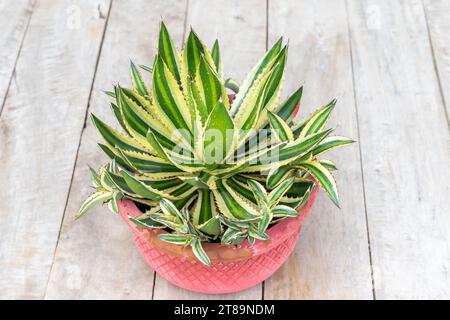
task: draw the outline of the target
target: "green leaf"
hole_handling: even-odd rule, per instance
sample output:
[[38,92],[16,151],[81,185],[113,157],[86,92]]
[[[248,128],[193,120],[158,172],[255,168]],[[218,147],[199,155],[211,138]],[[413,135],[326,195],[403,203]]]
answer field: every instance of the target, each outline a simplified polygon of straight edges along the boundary
[[148,90],[144,82],[143,81],[140,73],[132,61],[130,61],[131,69],[131,73],[134,87],[138,92],[141,95],[145,97],[145,96],[149,96]]
[[216,39],[214,43],[211,51],[211,55],[215,65],[217,74],[219,75],[220,79],[223,79],[223,67],[220,53],[220,49],[218,40]]
[[178,52],[174,45],[169,33],[164,23],[161,21],[159,38],[158,43],[158,53],[161,57],[165,63],[172,74],[179,83],[181,80],[179,69],[180,57]]
[[166,226],[158,222],[157,222],[150,218],[149,217],[141,220],[142,219],[137,219],[130,216],[128,217],[130,220],[130,221],[137,225],[138,227],[145,228],[156,228],[161,229],[166,227]]
[[93,168],[89,167],[89,168],[91,175],[94,187],[97,188],[97,189],[102,187],[101,184],[100,177],[99,175]]
[[194,76],[197,70],[198,66],[200,62],[200,57],[203,52],[203,46],[200,40],[193,30],[191,29],[183,49],[183,61],[186,66],[187,71],[189,76]]
[[221,243],[226,244],[240,244],[247,236],[247,232],[245,231],[236,230],[231,228],[228,228],[224,233],[221,238]]
[[156,222],[161,224],[164,225],[170,229],[175,230],[173,231],[178,231],[184,227],[184,225],[179,223],[174,220],[176,220],[175,217],[169,216],[163,215],[165,214],[154,213],[151,218]]
[[152,88],[153,100],[162,112],[166,115],[169,120],[185,137],[190,142],[190,134],[193,123],[192,122],[192,115],[184,98],[178,83],[165,64],[163,60],[160,56],[157,56],[152,75]]
[[301,198],[301,200],[293,207],[296,209],[303,207],[307,202],[308,201],[311,194],[315,187],[315,186],[313,183],[306,191]]
[[184,184],[181,180],[177,178],[173,178],[164,180],[154,180],[143,175],[138,177],[143,183],[147,184],[156,189],[160,190],[164,190],[168,192],[174,188],[184,185]]
[[96,192],[87,198],[81,206],[76,217],[76,219],[80,218],[81,217],[88,211],[96,205],[100,203],[103,203],[107,201],[111,200],[112,196],[111,192],[107,192],[101,191],[100,192]]
[[183,184],[177,187],[173,190],[169,191],[170,194],[177,197],[177,198],[181,197],[183,198],[190,195],[196,191],[196,188],[187,183],[183,183]]
[[297,210],[285,205],[277,205],[273,210],[273,215],[275,218],[284,217],[297,217],[298,215],[298,214]]
[[153,204],[156,203],[156,200],[150,199],[144,199],[138,194],[128,185],[126,180],[120,175],[114,173],[108,170],[105,170],[104,179],[106,184],[112,184],[114,187],[114,189],[118,189],[122,192],[129,198],[131,198],[137,200],[139,199],[140,202],[145,203],[149,201]]
[[244,222],[236,220],[231,220],[227,218],[223,215],[220,215],[219,218],[221,222],[223,225],[235,230],[247,230],[250,226],[251,222]]
[[158,201],[162,197],[169,198],[175,200],[178,198],[163,192],[159,190],[153,188],[137,179],[130,174],[122,169],[121,174],[127,185],[133,192],[143,198],[148,199],[154,201]]
[[320,185],[325,190],[329,197],[336,206],[339,207],[339,201],[337,188],[335,180],[331,174],[319,161],[315,160],[303,161],[299,166],[303,168],[316,178]]
[[159,172],[155,173],[146,172],[142,173],[142,176],[148,179],[150,179],[156,181],[162,181],[171,179],[176,178],[180,178],[186,176],[190,175],[189,174],[188,172]]
[[279,53],[276,58],[274,67],[270,77],[264,90],[263,102],[262,107],[270,109],[276,102],[278,100],[282,85],[283,78],[287,52],[288,46],[287,48],[287,44]]
[[[268,201],[267,197],[265,197],[264,201],[260,201],[259,203],[262,214],[262,218],[258,225],[256,229],[256,234],[251,232],[248,234],[251,236],[258,239],[263,240],[267,240],[263,238],[267,235],[264,234],[269,225],[273,218],[273,214]],[[252,230],[252,227],[249,229]]]
[[196,188],[197,189],[209,189],[209,187],[206,183],[199,179],[199,177],[195,176],[188,176],[179,178],[188,184]]
[[111,104],[111,108],[114,114],[115,115],[118,122],[124,131],[129,134],[128,130],[122,116],[121,112],[119,108],[116,104],[112,103]]
[[[133,128],[141,137],[145,137],[149,127],[153,130],[160,140],[162,145],[168,148],[172,149],[178,144],[183,143],[181,137],[176,141],[173,132],[175,127],[170,127],[169,122],[164,122],[162,119],[166,116],[155,107],[148,105],[143,101],[139,101],[139,98],[134,93],[124,88],[118,87],[117,90],[122,113],[126,119],[127,129],[131,127],[131,124],[134,124]],[[138,137],[143,144],[143,138]]]
[[274,112],[282,119],[289,124],[292,120],[294,111],[295,111],[296,107],[300,102],[302,95],[303,90],[303,86],[300,87],[300,88],[284,101],[276,108]]
[[257,202],[253,193],[249,186],[248,186],[246,182],[241,182],[237,180],[235,175],[227,180],[228,185],[236,192],[241,196],[252,202],[256,204]]
[[286,192],[285,196],[281,198],[280,204],[288,206],[294,209],[297,209],[305,205],[308,200],[311,193],[315,187],[315,183],[309,179],[297,178],[292,187]]
[[[261,229],[255,228],[250,227],[249,232],[249,237],[265,241],[269,239],[269,235],[265,233],[265,229],[266,230],[269,223],[263,225],[264,224],[260,223]],[[271,219],[270,219],[266,221],[268,221],[270,222]]]
[[356,142],[353,140],[345,137],[337,136],[332,136],[324,139],[321,143],[317,145],[312,152],[313,156],[316,156],[320,154],[330,150],[334,148],[350,144]]
[[159,157],[153,156],[147,154],[131,151],[123,150],[125,151],[120,152],[121,157],[125,159],[129,165],[130,165],[137,171],[144,173],[154,173],[183,172],[176,167],[166,160]]
[[194,225],[201,225],[205,223],[215,216],[217,215],[216,209],[213,196],[209,189],[202,189],[198,191],[198,196],[196,204],[193,211],[193,221]]
[[221,228],[220,221],[218,217],[219,216],[214,216],[202,224],[197,226],[198,230],[209,235],[214,236],[219,236],[221,232]]
[[116,96],[114,91],[103,91],[106,95],[112,98],[116,98]]
[[231,112],[235,120],[236,125],[243,130],[255,129],[257,130],[264,126],[268,119],[267,111],[272,109],[279,97],[281,91],[287,47],[285,46],[254,82],[243,102],[239,107],[239,110],[235,113],[236,102],[238,99],[239,94],[237,94],[236,98],[233,102]]
[[152,109],[152,101],[140,95],[137,91],[137,90],[126,88],[118,85],[114,87],[116,93],[116,97],[118,98],[117,91],[118,89],[122,91],[125,96],[132,101],[137,105],[143,109],[148,112]]
[[186,243],[190,240],[190,236],[189,235],[181,234],[162,234],[158,236],[160,237],[159,238],[164,241],[167,242],[174,244],[181,245],[186,245]]
[[237,112],[240,108],[244,100],[244,98],[247,99],[247,95],[256,80],[260,77],[262,72],[269,66],[273,64],[274,61],[281,49],[282,41],[281,37],[265,55],[261,60],[252,70],[247,76],[240,87],[239,92],[236,96],[235,100],[233,101],[233,105],[231,111],[231,115],[234,117]]
[[192,250],[194,254],[200,262],[208,266],[211,266],[211,262],[209,258],[203,248],[201,242],[198,238],[193,238],[191,244]]
[[[120,190],[120,189],[110,176],[110,163],[107,164],[100,168],[100,179],[102,187],[106,190],[112,192],[118,189]],[[111,172],[111,176],[115,174]],[[114,161],[113,159],[111,162]],[[123,180],[121,177],[120,178]]]
[[[195,73],[196,85],[202,99],[205,104],[206,108],[206,114],[201,114],[202,118],[207,118],[208,116],[221,98],[225,105],[228,106],[227,98],[225,102],[225,88],[220,80],[218,75],[214,69],[208,64],[203,55],[201,55],[197,72]],[[198,110],[202,113],[203,110]]]
[[258,157],[258,160],[256,164],[251,166],[244,171],[247,172],[254,172],[266,170],[275,170],[276,168],[293,162],[297,159],[303,156],[333,131],[332,128],[326,131],[320,132],[302,139],[299,138],[293,141],[283,145],[273,147],[271,152]]
[[270,124],[278,139],[278,141],[294,141],[294,136],[291,129],[283,119],[277,115],[270,112],[268,113],[269,117]]
[[148,142],[155,151],[159,157],[165,160],[170,162],[170,159],[165,150],[161,144],[159,140],[156,136],[154,132],[150,129],[149,130],[146,137]]
[[[220,178],[225,179],[233,176],[237,173],[244,171],[249,166],[251,161],[249,159],[247,162],[245,158],[243,161],[236,161],[235,163],[222,165],[218,165],[217,169],[208,172],[210,173],[214,176],[220,179]],[[225,158],[225,162],[227,161]],[[232,151],[232,149],[229,150]],[[232,152],[231,155],[233,155]]]
[[299,156],[304,154],[312,149],[312,148],[319,143],[333,131],[332,129],[328,129],[328,130],[310,135],[304,138],[298,138],[294,141],[287,144],[280,150],[279,157],[279,162],[290,158],[295,158]]
[[310,189],[314,186],[314,182],[308,179],[299,178],[295,178],[295,181],[291,188],[287,191],[286,196],[293,197],[298,197],[302,196]]
[[299,138],[303,138],[309,135],[317,133],[323,129],[330,115],[336,104],[337,100],[333,99],[329,104],[315,112],[307,121],[304,126],[302,130],[300,131]]
[[152,73],[153,70],[152,67],[151,67],[144,65],[140,65],[139,67],[144,70],[150,73]]
[[164,214],[179,218],[181,221],[185,221],[187,219],[183,215],[176,207],[172,202],[164,198],[161,198],[160,203],[159,202],[162,212],[163,210]]
[[266,184],[267,188],[270,190],[274,188],[292,174],[293,170],[290,166],[282,166],[274,169],[270,171],[267,177]]
[[255,221],[260,219],[260,215],[256,209],[251,206],[249,202],[247,202],[228,186],[228,189],[223,181],[217,181],[217,189],[212,190],[216,201],[216,203],[222,214],[223,214],[228,218],[232,220],[251,221]]
[[117,191],[115,191],[112,193],[112,197],[108,205],[110,205],[110,209],[115,213],[119,213],[118,203],[119,201],[123,196],[122,196],[121,192]]
[[181,213],[182,219],[183,224],[187,227],[188,232],[192,234],[197,234],[198,232],[196,228],[193,225],[190,220],[190,215],[189,211],[187,207],[185,207],[178,211]]
[[237,94],[235,99],[232,104],[230,111],[230,113],[234,120],[237,128],[241,129],[244,133],[249,130],[253,129],[255,124],[258,120],[258,117],[262,108],[264,100],[263,97],[264,93],[264,89],[271,75],[272,71],[271,66],[268,66],[253,83],[245,98],[237,108],[237,102],[238,97],[242,91]]
[[250,180],[247,182],[251,189],[253,193],[254,197],[257,201],[260,207],[261,206],[267,201],[267,193],[264,187],[258,182],[254,180]]
[[[146,143],[145,136],[147,131],[149,127],[146,122],[142,120],[140,116],[130,107],[123,92],[120,87],[116,87],[116,92],[119,109],[120,109],[123,122],[127,130],[126,130],[141,147],[146,150],[150,153],[155,153]],[[142,112],[146,111],[140,110]]]
[[98,131],[106,142],[110,147],[118,147],[122,149],[138,151],[139,152],[145,152],[143,147],[138,144],[132,139],[118,132],[98,119],[95,115],[91,114],[91,118],[94,124]]
[[147,134],[147,140],[159,157],[167,161],[168,161],[181,170],[187,172],[195,172],[204,169],[203,165],[197,162],[192,158],[190,154],[183,155],[190,152],[180,146],[177,153],[172,152],[176,150],[170,150],[163,147],[159,140],[154,133],[150,129]]
[[336,171],[337,169],[336,165],[335,164],[335,163],[330,160],[329,160],[322,159],[318,161],[328,170],[331,171]]
[[233,143],[234,137],[234,124],[227,110],[222,102],[218,102],[210,114],[206,123],[204,134],[204,142],[203,151],[204,160],[207,164],[220,163],[224,160]]
[[185,66],[187,72],[187,76],[193,76],[196,72],[200,62],[201,55],[205,56],[206,60],[210,65],[214,65],[214,61],[210,53],[195,32],[191,29],[185,44],[184,45],[182,59]]
[[271,191],[268,197],[268,202],[271,207],[278,204],[278,203],[287,191],[293,186],[294,182],[294,178],[289,178],[281,183],[278,187]]

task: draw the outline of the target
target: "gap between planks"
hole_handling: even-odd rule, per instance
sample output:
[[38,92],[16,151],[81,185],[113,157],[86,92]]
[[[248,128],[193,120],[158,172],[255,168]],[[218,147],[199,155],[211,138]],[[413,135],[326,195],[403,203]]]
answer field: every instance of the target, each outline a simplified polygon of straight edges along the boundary
[[20,42],[19,48],[14,61],[13,67],[4,95],[2,103],[0,105],[0,117],[1,117],[7,98],[11,85],[13,78],[14,80],[16,70],[17,62],[21,53],[24,42],[26,37],[33,12],[33,11],[35,4],[35,0],[31,1],[30,13],[27,20],[25,29],[23,33],[22,38]]
[[449,129],[450,132],[450,116],[447,110],[448,106],[445,97],[440,74],[438,68],[434,45],[432,40],[429,21],[429,17],[427,13],[427,10],[425,6],[424,0],[421,0],[421,3],[425,20],[425,21],[427,32],[431,53],[434,70],[438,84],[440,96],[444,110],[444,114],[446,115],[448,129]]
[[373,263],[370,235],[369,223],[368,219],[366,190],[364,176],[364,170],[362,160],[361,138],[359,122],[358,105],[356,93],[355,81],[354,66],[354,62],[352,50],[352,46],[351,29],[349,20],[348,1],[349,0],[345,0],[345,7],[347,27],[348,33],[347,35],[349,43],[349,51],[350,63],[352,79],[352,89],[354,102],[354,106],[356,119],[356,124],[358,140],[358,146],[360,165],[361,177],[363,196],[364,209],[365,213],[365,218],[367,237],[371,279],[373,300],[376,300],[375,282],[374,278]]
[[77,163],[83,133],[86,127],[87,116],[89,111],[90,103],[91,99],[98,68],[100,58],[107,29],[111,10],[112,8],[112,4],[114,0],[110,0],[108,10],[106,15],[104,27],[97,56],[92,80],[87,101],[82,130],[81,130],[80,134],[75,158],[72,170],[70,182],[66,198],[62,217],[61,218],[60,225],[52,259],[52,263],[48,275],[46,285],[43,296],[45,298],[47,291],[48,286],[52,272],[56,254],[61,236],[61,232],[66,213],[69,197],[72,187],[75,170]]

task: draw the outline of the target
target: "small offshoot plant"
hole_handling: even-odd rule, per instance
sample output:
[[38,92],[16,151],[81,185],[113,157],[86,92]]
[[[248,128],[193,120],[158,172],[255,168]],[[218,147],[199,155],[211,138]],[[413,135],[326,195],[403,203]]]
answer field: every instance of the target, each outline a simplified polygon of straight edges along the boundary
[[[339,136],[331,136],[333,129],[325,129],[325,125],[336,103],[335,98],[303,121],[294,120],[293,114],[302,97],[302,86],[283,102],[278,102],[282,86],[288,48],[280,38],[256,65],[240,86],[236,81],[224,78],[218,40],[209,51],[194,31],[190,31],[181,53],[176,48],[165,25],[161,23],[157,51],[152,67],[131,65],[132,88],[115,86],[114,91],[106,92],[113,100],[111,107],[121,129],[116,130],[91,114],[91,119],[105,142],[98,145],[111,160],[97,171],[91,170],[95,191],[81,206],[78,216],[82,216],[96,204],[107,203],[113,212],[117,212],[120,199],[129,199],[135,202],[143,213],[140,217],[129,218],[138,226],[144,228],[159,228],[168,231],[160,235],[160,239],[177,245],[191,246],[194,254],[203,263],[209,266],[210,260],[202,246],[203,242],[219,242],[225,244],[238,244],[247,239],[251,245],[257,240],[268,240],[267,228],[281,220],[297,216],[298,209],[304,205],[318,182],[334,204],[338,205],[338,195],[335,181],[330,171],[336,170],[335,164],[328,160],[318,159],[319,155],[333,148],[349,144],[352,140]],[[151,85],[146,84],[146,78],[151,78]]]

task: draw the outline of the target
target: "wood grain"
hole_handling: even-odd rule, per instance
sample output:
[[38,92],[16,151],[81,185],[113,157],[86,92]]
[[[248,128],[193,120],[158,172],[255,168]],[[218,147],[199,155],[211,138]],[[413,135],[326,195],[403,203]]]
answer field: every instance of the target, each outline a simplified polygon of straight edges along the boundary
[[0,49],[1,47],[0,57],[0,115],[2,110],[4,101],[13,75],[13,72],[21,46],[22,42],[24,38],[32,11],[34,1],[30,0],[23,0],[15,1],[14,5],[11,5],[11,1],[5,0],[0,0]]
[[449,199],[450,189],[450,138],[432,57],[424,14],[421,1],[359,1],[348,1],[348,10],[351,34],[356,100],[358,110],[367,208],[372,249],[376,298],[380,299],[433,298],[450,298],[450,203]]
[[[340,170],[335,175],[338,184],[341,201],[341,209],[336,208],[322,191],[310,215],[302,229],[296,249],[285,265],[266,282],[265,299],[372,299],[372,289],[365,215],[362,178],[358,145],[354,145],[327,154],[325,158],[334,160]],[[292,1],[280,7],[276,1],[270,1],[269,12],[269,39],[272,41],[281,35],[289,37],[289,48],[285,90],[285,96],[295,91],[300,85],[304,85],[303,96],[299,116],[302,119],[315,110],[337,96],[338,102],[328,126],[336,128],[336,134],[358,139],[357,121],[355,113],[350,52],[345,6],[345,1],[322,0],[314,2],[304,1]]]
[[[0,295],[4,298],[42,298],[49,274],[71,178],[77,149],[105,21],[98,16],[97,7],[108,7],[108,1],[78,1],[76,6],[70,1],[44,1],[36,3],[26,39],[17,64],[15,78],[11,85],[0,121],[0,179],[2,186],[0,197]],[[70,24],[73,12],[79,12],[80,23]]]
[[423,2],[429,30],[429,34],[432,47],[435,65],[437,69],[438,76],[440,83],[440,88],[441,92],[447,112],[447,118],[449,122],[449,129],[450,127],[450,48],[450,2],[446,0],[424,0]]
[[[266,10],[265,3],[258,0],[245,1],[231,0],[212,1],[202,0],[189,1],[187,25],[193,28],[207,45],[212,46],[215,39],[219,38],[224,67],[225,77],[232,77],[242,82],[245,76],[258,61],[264,53],[266,48]],[[261,299],[261,285],[239,293],[223,295],[209,295],[194,293],[175,287],[157,275],[155,284],[154,299]]]
[[[102,139],[88,118],[83,135],[61,235],[47,292],[46,298],[83,299],[95,298],[110,299],[152,299],[154,272],[143,260],[134,244],[132,233],[120,217],[111,213],[106,206],[96,208],[82,219],[75,221],[74,218],[80,205],[92,191],[88,166],[97,168],[108,161],[96,144]],[[131,1],[120,0],[113,3],[95,81],[90,104],[90,111],[111,125],[118,126],[109,105],[109,99],[101,90],[111,90],[114,83],[120,83],[125,86],[131,86],[129,58],[137,64],[152,65],[159,31],[159,22],[162,16],[176,42],[180,42],[183,36],[186,4],[184,1],[153,1],[152,6],[146,1]],[[151,76],[143,70],[148,84]]]

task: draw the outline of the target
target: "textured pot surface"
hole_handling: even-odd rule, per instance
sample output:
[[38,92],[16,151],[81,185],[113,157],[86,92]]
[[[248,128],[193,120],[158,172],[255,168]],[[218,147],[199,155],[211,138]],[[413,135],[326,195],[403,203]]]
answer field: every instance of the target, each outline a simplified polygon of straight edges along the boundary
[[204,243],[204,248],[210,258],[212,263],[211,267],[205,266],[195,258],[190,248],[167,243],[159,239],[159,234],[166,232],[156,229],[152,230],[139,228],[129,220],[128,216],[136,217],[142,213],[131,200],[123,200],[119,202],[119,210],[122,217],[131,228],[138,248],[147,263],[161,276],[173,284],[186,289],[200,292],[217,294],[235,292],[249,288],[263,281],[272,275],[287,259],[294,249],[302,223],[309,213],[318,193],[319,188],[315,187],[307,203],[300,209],[298,218],[288,218],[276,224],[267,231],[270,237],[267,241],[257,240],[253,247],[245,240],[242,245],[225,245],[214,243]]

